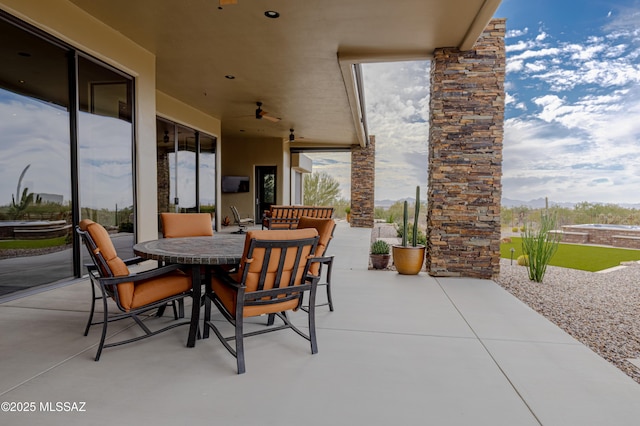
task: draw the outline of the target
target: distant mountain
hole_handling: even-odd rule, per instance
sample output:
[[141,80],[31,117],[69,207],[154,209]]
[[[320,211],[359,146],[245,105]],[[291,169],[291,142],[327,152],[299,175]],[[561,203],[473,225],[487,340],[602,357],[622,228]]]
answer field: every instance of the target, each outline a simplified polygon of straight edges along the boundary
[[375,203],[375,207],[387,208],[394,204],[398,202],[404,202],[405,200],[409,202],[409,204],[415,203],[415,198],[411,197],[407,197],[409,198],[404,198],[396,200],[385,199],[383,200],[375,200],[374,205]]
[[[525,201],[506,198],[502,198],[501,203],[502,207],[511,208],[525,206],[532,209],[544,208],[546,204],[545,198],[541,198]],[[411,204],[415,203],[415,198],[411,197],[394,200],[387,199],[381,200],[375,200],[375,207],[388,208],[392,205],[398,202],[402,202],[406,200]],[[578,203],[568,202],[557,202],[549,200],[548,205],[550,207],[555,206],[567,208],[572,208]],[[627,208],[640,209],[640,204],[622,203],[616,203],[619,207]],[[611,203],[589,202],[595,204],[613,204]],[[423,204],[426,200],[422,200]]]
[[[518,200],[514,200],[507,198],[502,197],[501,206],[509,208],[524,206],[535,209],[542,208],[546,207],[546,202],[545,198],[540,198],[527,201]],[[548,203],[549,207],[554,206],[564,207],[569,208],[573,208],[576,203],[565,202],[561,203],[555,202],[550,200]]]
[[[524,206],[528,207],[533,209],[544,208],[546,203],[545,198],[540,198],[527,201],[508,199],[510,198],[502,198],[501,204],[503,207],[510,208]],[[589,202],[595,204],[615,204],[621,207],[625,208],[629,208],[640,209],[640,204],[622,203],[611,203]],[[573,208],[577,203],[567,202],[562,202],[558,203],[550,200],[549,203],[549,207],[554,206],[569,208]]]

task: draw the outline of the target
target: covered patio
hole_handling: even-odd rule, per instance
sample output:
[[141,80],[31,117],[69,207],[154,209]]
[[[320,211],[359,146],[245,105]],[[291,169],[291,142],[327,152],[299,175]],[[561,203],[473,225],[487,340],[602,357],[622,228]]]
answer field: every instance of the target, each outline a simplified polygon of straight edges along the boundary
[[[36,412],[4,412],[0,414],[2,425],[74,425],[122,423],[162,424],[289,425],[403,424],[472,425],[632,425],[640,418],[640,388],[633,380],[489,280],[400,275],[390,271],[366,270],[370,229],[352,228],[340,221],[329,251],[337,257],[334,269],[334,313],[318,308],[318,354],[311,355],[307,344],[288,330],[246,339],[247,374],[237,376],[234,360],[216,339],[199,340],[195,348],[185,348],[187,330],[184,326],[135,344],[105,350],[100,362],[93,361],[99,330],[93,329],[88,337],[82,336],[91,294],[87,280],[0,305],[1,402],[35,402]],[[82,403],[83,412],[51,412],[40,408],[55,407],[57,402]],[[113,328],[119,333],[131,333],[124,323]],[[296,313],[295,321],[304,327],[305,314]]]

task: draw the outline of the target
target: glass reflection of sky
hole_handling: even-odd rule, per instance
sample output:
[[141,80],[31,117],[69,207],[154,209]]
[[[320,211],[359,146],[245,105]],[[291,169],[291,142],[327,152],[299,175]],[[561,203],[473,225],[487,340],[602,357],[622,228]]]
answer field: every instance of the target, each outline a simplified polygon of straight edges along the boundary
[[131,142],[131,123],[115,118],[81,112],[79,116],[79,154],[80,176],[80,194],[82,207],[114,210],[115,206],[126,207],[133,205]]
[[215,154],[211,153],[206,153],[200,152],[200,202],[202,206],[215,205],[215,178],[216,180],[215,171]]
[[[62,195],[65,203],[70,201],[70,177],[69,114],[59,107],[0,89],[0,177],[0,205],[8,205],[15,192],[20,174],[27,165],[31,165],[23,180],[23,189],[28,182],[30,192]],[[81,113],[79,131],[79,149],[82,203],[84,207],[113,209],[116,204],[120,206],[131,206],[133,202],[132,188],[131,123],[113,118]]]
[[70,186],[69,113],[58,106],[0,89],[0,177],[0,205],[9,205],[15,192],[20,175],[27,165],[31,165],[24,178],[21,191],[26,187],[25,183],[29,183],[29,192],[54,194],[62,195],[65,203],[70,200]]
[[[170,199],[172,203],[176,196],[179,197],[179,207],[184,208],[196,207],[196,193],[195,189],[196,179],[196,159],[195,152],[191,151],[179,150],[178,155],[177,176],[172,176],[170,180]],[[215,205],[215,154],[201,152],[199,168],[200,172],[200,204],[204,206],[209,205]],[[170,171],[176,170],[176,154],[173,152],[168,153]],[[177,182],[177,194],[176,191],[176,180]]]

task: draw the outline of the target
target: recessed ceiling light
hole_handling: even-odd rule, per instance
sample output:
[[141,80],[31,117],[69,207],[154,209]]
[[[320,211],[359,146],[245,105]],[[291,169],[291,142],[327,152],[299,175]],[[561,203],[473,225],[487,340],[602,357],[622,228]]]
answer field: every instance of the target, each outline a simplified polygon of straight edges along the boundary
[[269,18],[274,19],[279,18],[280,16],[280,14],[276,11],[269,10],[264,12],[264,15]]
[[225,78],[231,80],[235,79],[235,76],[230,74],[226,75],[225,74]]

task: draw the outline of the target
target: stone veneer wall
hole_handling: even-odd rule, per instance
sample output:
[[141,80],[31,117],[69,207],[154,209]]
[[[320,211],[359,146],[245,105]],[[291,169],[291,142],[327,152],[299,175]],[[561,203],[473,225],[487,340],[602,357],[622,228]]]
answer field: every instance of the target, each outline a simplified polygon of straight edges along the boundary
[[173,146],[171,149],[158,147],[157,152],[157,188],[158,208],[158,212],[168,212],[170,205],[170,174],[169,157],[168,159],[169,152],[173,152]]
[[504,42],[505,19],[494,19],[489,24],[472,50],[463,52],[453,48],[442,48],[435,51],[431,66],[431,79],[427,232],[427,271],[433,276],[461,276],[481,278],[491,278],[499,273],[500,216],[504,103],[505,54]]
[[374,202],[375,180],[375,136],[370,136],[368,146],[364,148],[358,146],[351,149],[351,226],[372,228],[374,223]]

